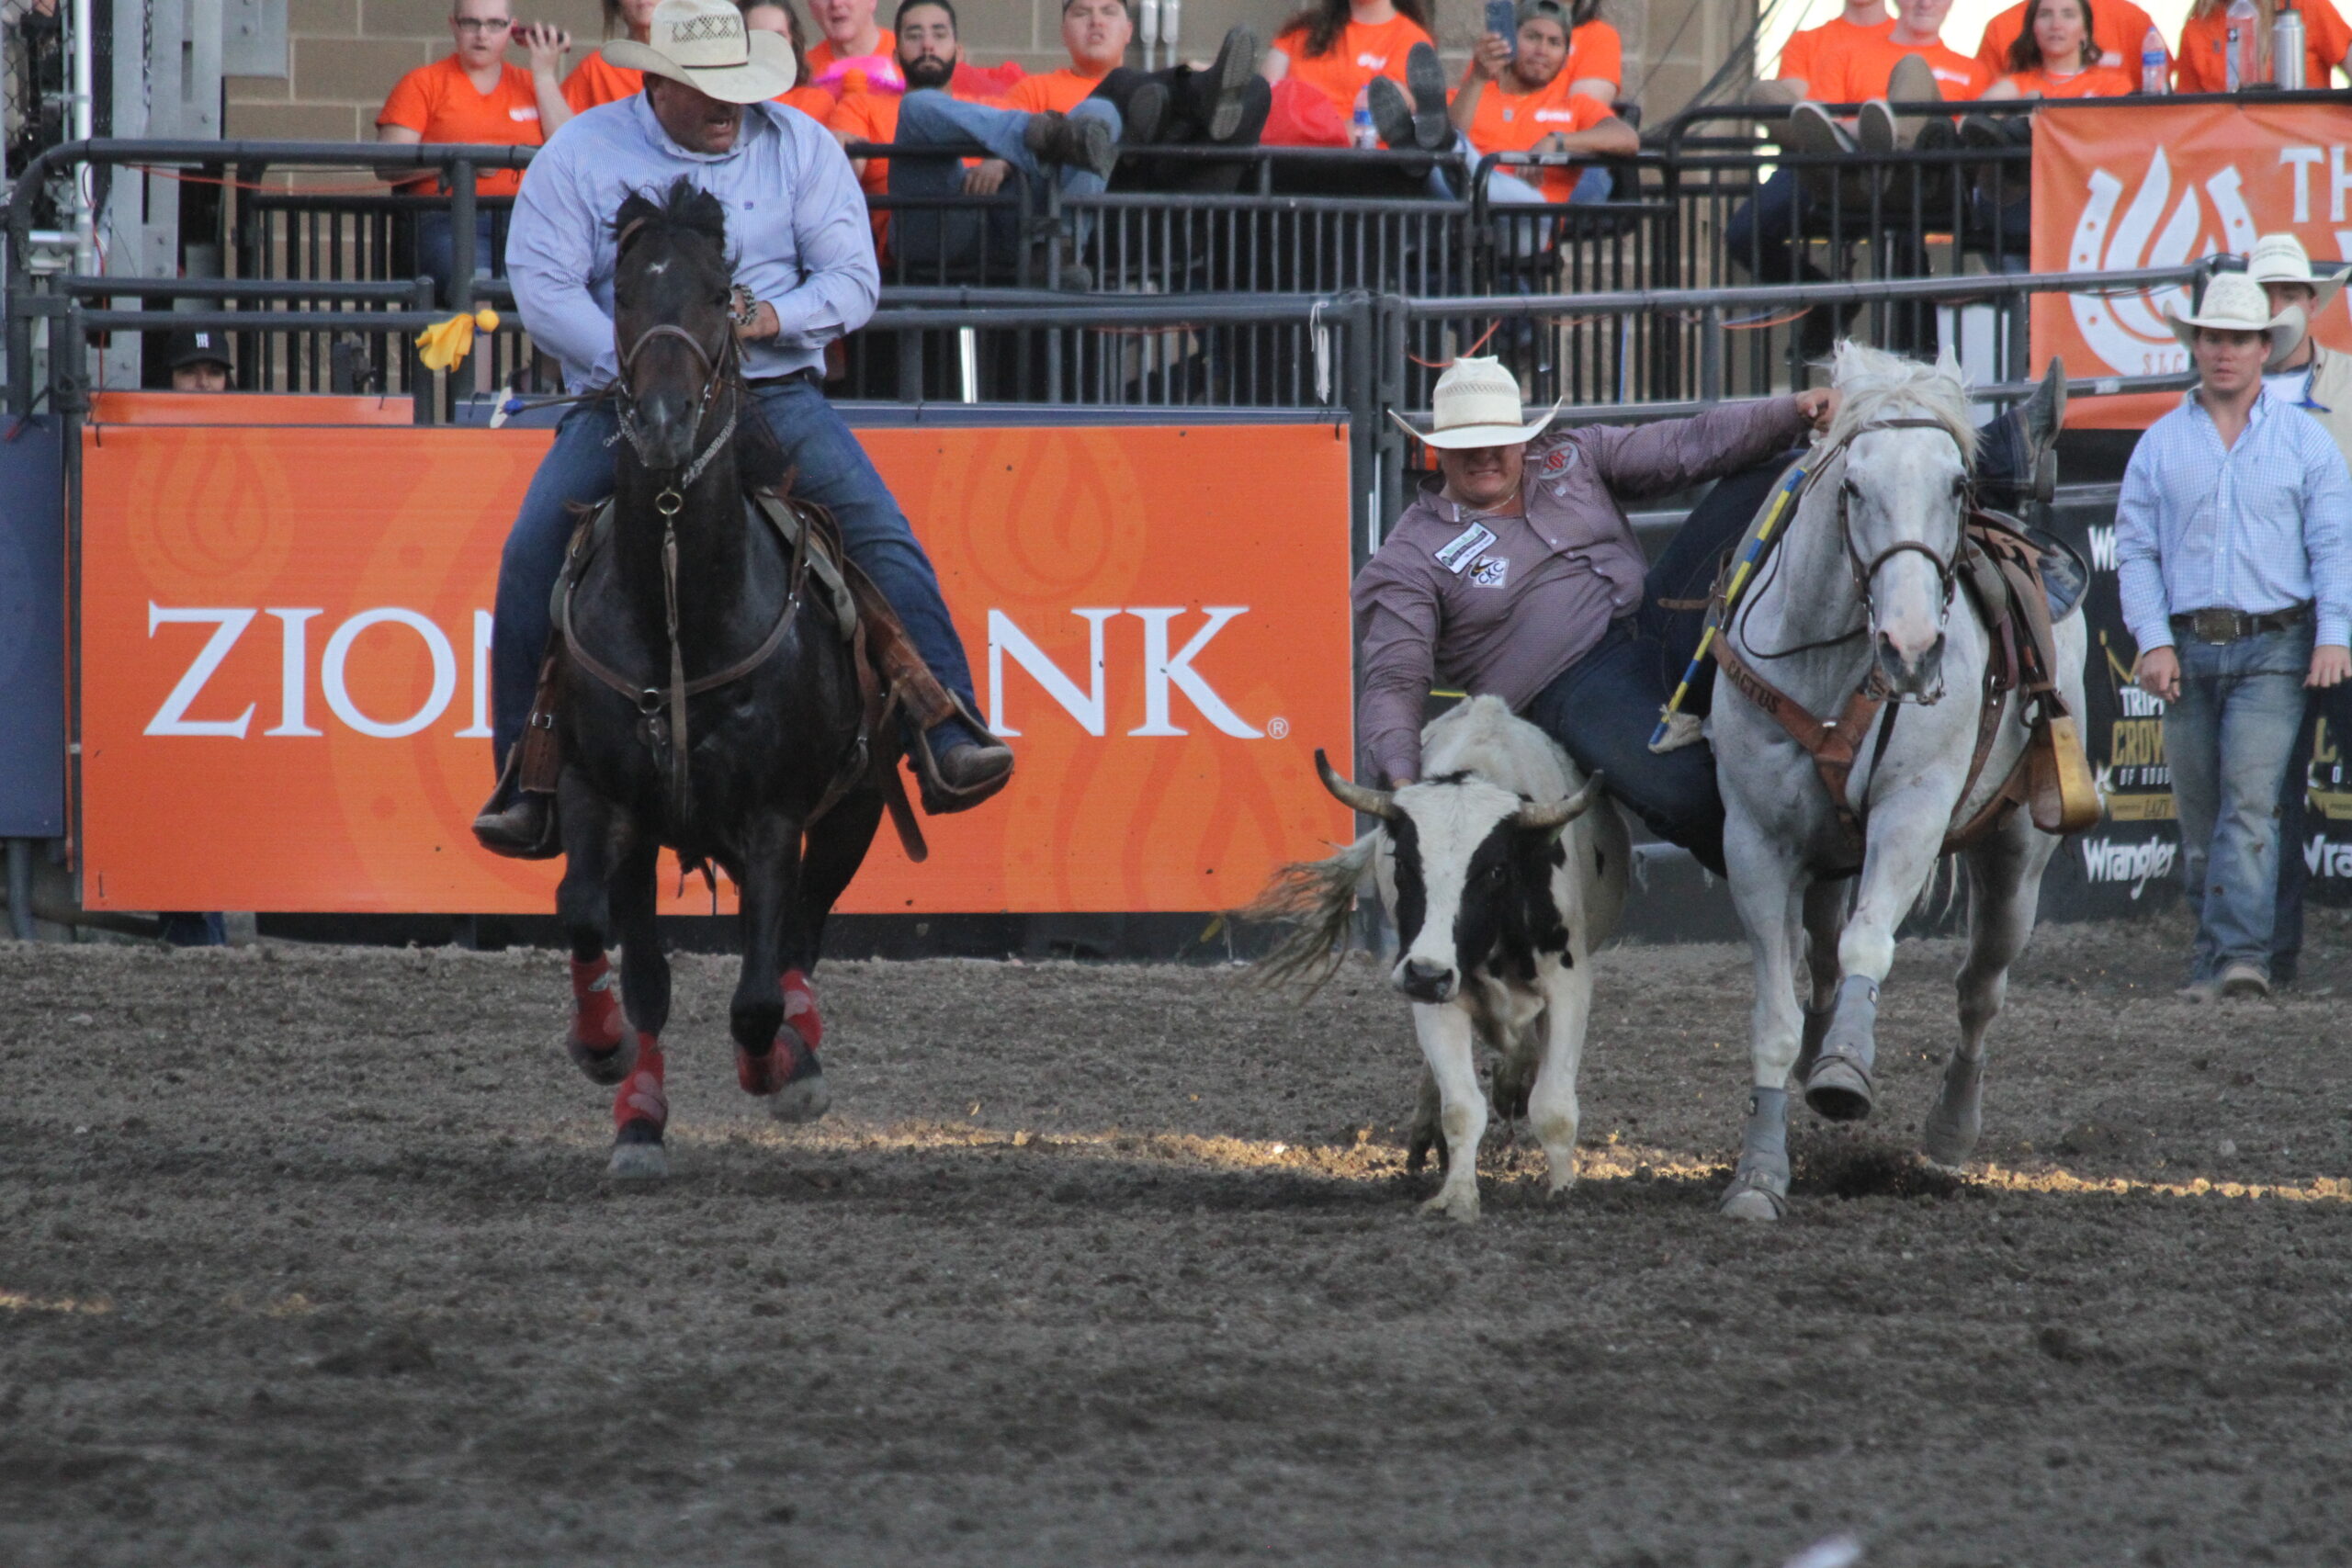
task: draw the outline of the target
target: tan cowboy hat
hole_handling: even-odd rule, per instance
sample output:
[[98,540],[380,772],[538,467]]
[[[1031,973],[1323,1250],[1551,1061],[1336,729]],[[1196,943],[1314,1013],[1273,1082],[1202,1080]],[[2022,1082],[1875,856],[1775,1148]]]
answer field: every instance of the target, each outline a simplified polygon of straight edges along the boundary
[[2314,273],[2303,245],[2294,234],[2283,232],[2259,236],[2249,256],[2247,276],[2256,284],[2289,283],[2306,285],[2313,289],[2315,298],[2307,310],[2307,316],[2316,317],[2352,276],[2352,266],[2329,274]]
[[1542,417],[1530,423],[1520,423],[1522,406],[1518,378],[1494,357],[1464,356],[1457,359],[1439,378],[1432,396],[1432,428],[1424,434],[1392,411],[1389,416],[1407,431],[1435,449],[1464,449],[1523,444],[1533,439],[1553,421],[1565,397]]
[[2305,333],[2305,316],[2299,307],[2273,316],[2264,289],[2245,273],[2227,272],[2217,274],[2208,285],[2201,303],[2193,314],[2177,315],[2167,312],[2165,320],[2183,345],[2193,347],[2195,331],[2199,328],[2266,333],[2271,338],[2273,361],[2291,352]]
[[765,29],[747,29],[732,0],[660,0],[652,15],[648,44],[624,39],[605,43],[601,51],[609,63],[684,83],[718,102],[750,104],[772,99],[793,87],[796,76],[795,61],[787,39]]

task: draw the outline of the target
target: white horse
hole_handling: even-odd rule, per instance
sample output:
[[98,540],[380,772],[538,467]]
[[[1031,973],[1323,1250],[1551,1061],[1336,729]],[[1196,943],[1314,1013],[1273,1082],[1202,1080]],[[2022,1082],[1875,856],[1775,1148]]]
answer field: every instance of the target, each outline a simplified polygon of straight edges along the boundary
[[[1963,385],[1949,360],[1932,367],[1846,343],[1832,364],[1843,405],[1812,461],[1822,464],[1780,547],[1724,629],[1732,652],[1776,693],[1724,671],[1708,724],[1726,811],[1725,858],[1732,893],[1751,942],[1755,973],[1751,1098],[1741,1156],[1721,1206],[1727,1215],[1774,1220],[1785,1209],[1787,1088],[1793,1069],[1811,1106],[1830,1119],[1859,1120],[1871,1110],[1876,994],[1892,964],[1895,929],[1935,870],[1948,829],[1973,817],[1999,793],[2029,741],[2028,711],[2012,694],[1980,772],[1968,777],[1987,697],[1988,632],[1967,594],[1955,592],[1974,437]],[[2018,807],[1962,853],[1970,887],[1968,954],[1957,978],[1961,1033],[1922,1137],[1929,1159],[1954,1166],[1969,1157],[1978,1135],[1985,1031],[2005,999],[2007,971],[2031,934],[2042,874],[2058,841]],[[1860,734],[1839,737],[1852,761],[1839,813],[1816,761],[1766,705],[1781,695],[1819,719],[1861,727],[1848,703],[1874,670],[1888,697]],[[2056,686],[2080,714],[2086,636],[2079,612],[2055,626]],[[1801,1017],[1793,974],[1801,953],[1811,970],[1810,1001]],[[1845,913],[1857,824],[1861,835],[1858,896]]]

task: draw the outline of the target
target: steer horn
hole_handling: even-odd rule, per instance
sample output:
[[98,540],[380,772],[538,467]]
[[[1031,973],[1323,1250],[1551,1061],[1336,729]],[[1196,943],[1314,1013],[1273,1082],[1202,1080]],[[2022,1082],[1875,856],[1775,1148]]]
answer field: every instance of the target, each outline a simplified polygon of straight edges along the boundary
[[1513,825],[1519,829],[1532,830],[1556,830],[1584,814],[1589,807],[1602,785],[1606,774],[1596,772],[1577,793],[1561,800],[1546,804],[1529,803],[1521,805],[1513,818]]
[[1357,811],[1386,820],[1394,820],[1396,815],[1392,792],[1373,789],[1340,776],[1330,765],[1323,750],[1318,747],[1314,753],[1317,771],[1324,786],[1335,798]]

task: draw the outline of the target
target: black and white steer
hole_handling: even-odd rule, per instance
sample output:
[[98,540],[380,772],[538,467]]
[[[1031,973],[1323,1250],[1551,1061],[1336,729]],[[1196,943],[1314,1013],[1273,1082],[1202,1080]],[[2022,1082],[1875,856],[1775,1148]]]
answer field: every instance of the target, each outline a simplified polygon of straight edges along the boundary
[[1573,1183],[1579,1111],[1576,1086],[1592,995],[1591,951],[1613,933],[1624,901],[1630,850],[1623,822],[1595,780],[1585,781],[1553,739],[1489,695],[1453,707],[1424,730],[1421,780],[1394,791],[1374,790],[1339,777],[1318,750],[1317,761],[1326,788],[1343,802],[1383,824],[1317,870],[1314,881],[1344,901],[1369,873],[1398,935],[1391,985],[1412,1000],[1416,1033],[1428,1067],[1414,1135],[1417,1154],[1442,1130],[1447,1174],[1427,1207],[1466,1222],[1477,1217],[1476,1156],[1489,1115],[1473,1060],[1477,1041],[1498,1052],[1496,1102],[1506,1117],[1523,1108],[1546,1156],[1553,1192]]

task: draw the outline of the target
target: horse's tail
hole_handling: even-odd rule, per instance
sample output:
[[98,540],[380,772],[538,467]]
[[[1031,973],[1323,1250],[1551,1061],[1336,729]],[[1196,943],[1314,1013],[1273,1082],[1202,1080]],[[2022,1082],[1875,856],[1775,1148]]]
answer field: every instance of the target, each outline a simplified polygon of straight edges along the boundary
[[1238,920],[1284,925],[1291,929],[1279,944],[1253,967],[1256,984],[1270,988],[1305,980],[1309,982],[1304,999],[1309,998],[1336,973],[1345,955],[1345,940],[1357,897],[1367,887],[1380,836],[1375,830],[1324,860],[1290,863],[1277,872],[1255,901],[1234,915]]

